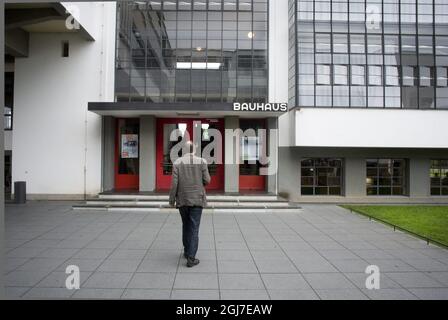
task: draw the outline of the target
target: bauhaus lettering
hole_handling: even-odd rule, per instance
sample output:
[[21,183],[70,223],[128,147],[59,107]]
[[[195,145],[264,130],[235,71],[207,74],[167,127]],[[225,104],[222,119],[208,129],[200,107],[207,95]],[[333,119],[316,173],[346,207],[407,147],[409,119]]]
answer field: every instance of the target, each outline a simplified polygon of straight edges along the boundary
[[233,105],[233,111],[243,111],[264,112],[286,112],[288,109],[287,103],[241,103],[235,102]]

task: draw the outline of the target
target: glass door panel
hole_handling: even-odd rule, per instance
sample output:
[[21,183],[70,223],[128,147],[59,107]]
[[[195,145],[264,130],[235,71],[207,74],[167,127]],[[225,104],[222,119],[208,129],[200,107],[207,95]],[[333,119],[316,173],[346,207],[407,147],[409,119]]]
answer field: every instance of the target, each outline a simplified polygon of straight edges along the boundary
[[264,119],[240,119],[240,127],[243,132],[247,130],[253,130],[256,136],[242,136],[240,142],[240,156],[239,187],[241,191],[265,191],[266,186],[265,183],[265,176],[260,175],[260,170],[263,166],[260,162],[260,152],[263,152],[263,145],[260,145],[261,139],[258,133],[258,129],[265,129],[266,127]]
[[117,119],[116,130],[116,134],[115,171],[115,189],[139,189],[139,119]]
[[[170,154],[173,147],[180,142],[183,138],[193,140],[193,125],[199,126],[195,129],[200,129],[201,146],[202,150],[215,139],[210,135],[210,129],[219,129],[223,134],[223,126],[222,121],[218,119],[214,120],[204,119],[158,119],[157,124],[157,175],[156,182],[158,190],[163,191],[169,190],[171,186],[172,166],[172,162]],[[210,184],[206,189],[209,190],[222,190],[224,187],[224,168],[222,164],[210,163],[209,170],[212,180]],[[174,141],[170,141],[170,136],[174,130],[179,130],[180,136]],[[179,149],[179,157],[183,154]],[[214,156],[214,152],[212,152],[211,156]],[[188,133],[188,137],[184,136]]]

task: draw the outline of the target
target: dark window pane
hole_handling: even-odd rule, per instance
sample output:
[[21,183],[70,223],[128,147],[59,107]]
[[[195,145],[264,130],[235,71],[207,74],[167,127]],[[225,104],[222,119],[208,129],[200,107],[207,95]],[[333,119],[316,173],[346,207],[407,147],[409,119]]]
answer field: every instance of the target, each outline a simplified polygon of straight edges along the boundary
[[341,195],[341,188],[339,187],[330,187],[329,190],[329,194],[332,195]]
[[438,159],[436,160],[431,160],[431,165],[429,175],[430,179],[431,191],[431,195],[438,196],[443,195],[447,195],[448,189],[448,161],[445,159]]
[[389,187],[379,187],[379,193],[377,194],[382,195],[391,195],[391,188]]
[[302,177],[301,180],[302,186],[313,186],[314,182],[314,178],[312,177]]
[[302,187],[301,190],[301,194],[304,195],[312,195],[314,194],[313,189],[312,187]]
[[402,159],[368,159],[366,162],[366,177],[367,195],[404,195],[406,188],[406,161]]
[[392,195],[403,195],[404,193],[403,194],[403,189],[400,187],[393,187],[392,190]]
[[302,195],[341,195],[342,191],[342,159],[324,158],[309,158],[301,160],[301,168],[302,177],[301,181],[302,187]]
[[326,187],[316,187],[315,190],[315,195],[328,195],[328,188]]

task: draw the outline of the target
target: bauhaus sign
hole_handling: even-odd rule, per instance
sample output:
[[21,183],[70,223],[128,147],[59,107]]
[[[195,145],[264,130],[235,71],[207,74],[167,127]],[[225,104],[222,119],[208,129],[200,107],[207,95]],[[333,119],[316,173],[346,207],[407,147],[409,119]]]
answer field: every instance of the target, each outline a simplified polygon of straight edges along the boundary
[[263,112],[286,112],[288,109],[287,103],[240,103],[236,102],[234,103],[233,104],[233,111],[242,111]]

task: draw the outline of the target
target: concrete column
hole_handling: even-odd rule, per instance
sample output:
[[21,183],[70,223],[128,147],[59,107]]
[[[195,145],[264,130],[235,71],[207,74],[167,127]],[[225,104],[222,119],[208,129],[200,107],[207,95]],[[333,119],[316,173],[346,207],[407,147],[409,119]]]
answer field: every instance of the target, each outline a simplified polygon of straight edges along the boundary
[[[227,193],[239,193],[239,166],[235,160],[235,155],[238,155],[239,145],[239,139],[235,138],[230,139],[227,135],[225,139],[224,152],[225,161],[224,170],[225,181],[224,186],[224,191]],[[239,129],[239,118],[234,116],[230,116],[224,118],[225,129],[233,129],[231,130]],[[233,155],[233,159],[229,159],[231,155]],[[231,164],[226,164],[230,162]]]
[[103,116],[103,147],[102,162],[103,164],[102,169],[103,173],[102,178],[102,191],[108,191],[114,189],[115,185],[115,146],[116,124],[116,119],[111,116]]
[[344,186],[345,184],[345,197],[366,197],[366,162],[365,158],[360,158],[346,157],[345,160],[345,167],[344,165],[345,175],[343,171],[343,175],[345,176]]
[[429,158],[411,158],[409,162],[409,168],[408,172],[409,176],[408,182],[409,188],[409,196],[417,198],[430,196],[430,176],[429,178],[431,162]]
[[288,196],[292,200],[296,200],[299,198],[301,190],[300,189],[300,156],[296,149],[291,147],[279,147],[278,150],[278,182],[279,180],[278,190],[279,194],[283,196]]
[[139,164],[140,162],[139,171],[139,190],[142,191],[151,192],[155,190],[156,186],[156,120],[154,116],[140,116],[140,153]]
[[[267,118],[268,140],[268,153],[273,165],[277,166],[278,170],[278,148],[279,140],[278,131],[274,138],[274,133],[269,130],[278,129],[278,118]],[[267,192],[277,194],[277,183],[278,171],[276,171],[274,175],[269,175],[266,177],[267,181]],[[275,141],[275,145],[274,143],[271,147],[271,141]],[[272,139],[271,137],[272,134]]]

